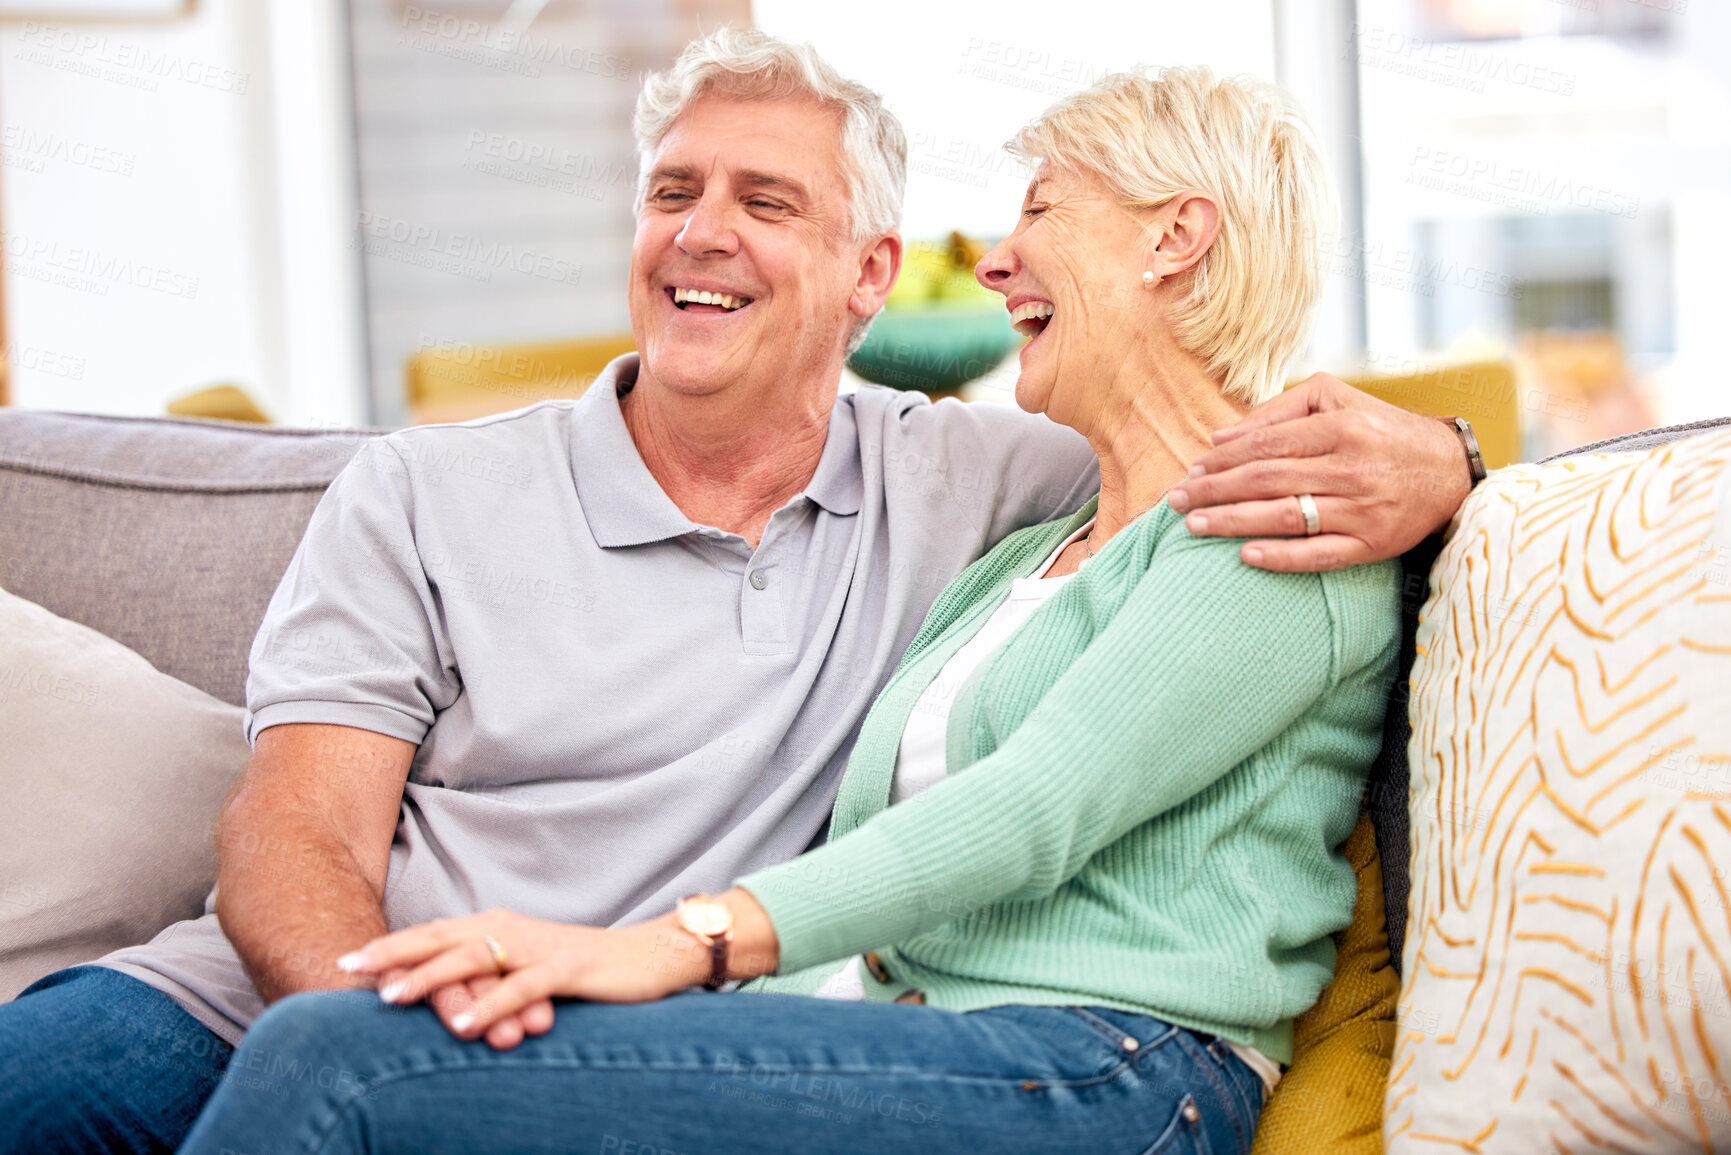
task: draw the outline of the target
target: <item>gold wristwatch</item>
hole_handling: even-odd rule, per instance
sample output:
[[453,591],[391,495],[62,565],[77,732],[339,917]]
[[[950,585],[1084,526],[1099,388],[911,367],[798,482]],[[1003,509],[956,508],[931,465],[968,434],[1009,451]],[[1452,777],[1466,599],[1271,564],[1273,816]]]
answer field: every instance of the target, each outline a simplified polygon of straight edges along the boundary
[[729,907],[711,896],[699,894],[679,899],[676,911],[676,920],[680,928],[706,946],[710,952],[710,974],[703,984],[707,990],[718,990],[727,980],[727,954],[734,928],[733,913]]

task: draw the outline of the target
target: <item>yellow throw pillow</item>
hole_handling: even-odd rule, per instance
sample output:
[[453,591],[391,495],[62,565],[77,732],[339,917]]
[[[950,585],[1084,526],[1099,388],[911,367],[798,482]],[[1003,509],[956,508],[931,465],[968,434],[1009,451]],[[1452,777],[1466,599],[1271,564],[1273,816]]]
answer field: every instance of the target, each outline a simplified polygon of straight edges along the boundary
[[1421,613],[1411,701],[1411,888],[1397,1044],[1386,1102],[1386,1142],[1391,1153],[1702,1152],[1731,1148],[1731,888],[1731,599],[1731,431],[1687,438],[1647,453],[1601,455],[1499,470],[1467,503],[1432,573],[1433,594]]
[[1389,956],[1380,861],[1369,817],[1362,813],[1342,851],[1358,876],[1358,892],[1351,925],[1334,936],[1337,949],[1335,976],[1316,1004],[1294,1022],[1294,1059],[1261,1113],[1251,1155],[1378,1155],[1382,1150],[1382,1101],[1395,1040],[1394,1016],[1399,983]]

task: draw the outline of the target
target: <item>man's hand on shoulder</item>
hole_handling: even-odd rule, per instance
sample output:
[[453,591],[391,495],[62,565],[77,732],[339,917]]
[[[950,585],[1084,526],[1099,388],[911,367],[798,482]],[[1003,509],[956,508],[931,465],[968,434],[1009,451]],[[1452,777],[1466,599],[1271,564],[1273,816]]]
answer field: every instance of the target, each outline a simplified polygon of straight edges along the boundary
[[[1319,373],[1252,410],[1240,424],[1214,433],[1215,448],[1193,463],[1191,477],[1170,492],[1169,501],[1194,535],[1252,538],[1240,550],[1246,564],[1280,572],[1320,571],[1396,557],[1448,523],[1471,490],[1472,475],[1459,435],[1439,419],[1413,414],[1362,393],[1331,376]],[[1320,529],[1316,536],[1306,536],[1300,493],[1313,496]]]

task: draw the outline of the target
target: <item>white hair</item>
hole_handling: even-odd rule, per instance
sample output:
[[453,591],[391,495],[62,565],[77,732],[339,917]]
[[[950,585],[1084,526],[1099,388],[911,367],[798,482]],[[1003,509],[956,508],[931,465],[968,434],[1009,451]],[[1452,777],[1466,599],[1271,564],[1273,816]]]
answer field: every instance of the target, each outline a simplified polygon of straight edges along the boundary
[[760,100],[806,97],[843,114],[842,164],[850,195],[850,220],[853,238],[862,240],[899,228],[906,178],[906,139],[901,124],[875,91],[839,75],[810,45],[789,43],[756,30],[724,28],[690,43],[668,70],[646,76],[633,120],[640,165],[639,199],[651,164],[653,152],[681,114],[698,98],[711,90],[737,99]]
[[1173,68],[1114,74],[1052,106],[1006,146],[1017,156],[1099,178],[1130,208],[1153,208],[1186,189],[1202,189],[1220,204],[1220,228],[1211,246],[1193,269],[1187,294],[1173,310],[1173,332],[1180,345],[1203,360],[1228,396],[1253,404],[1280,393],[1288,366],[1308,336],[1323,281],[1317,242],[1335,227],[1338,209],[1314,130],[1294,100],[1280,87],[1251,77],[1217,79],[1207,67]]
[[[689,43],[668,71],[647,75],[639,96],[633,122],[639,159],[638,201],[641,206],[655,149],[677,120],[700,96],[712,91],[738,99],[763,100],[803,97],[840,112],[843,119],[841,162],[849,193],[849,216],[853,238],[861,241],[899,228],[906,181],[906,138],[901,124],[875,91],[839,75],[809,44],[792,44],[756,30],[725,27]],[[851,356],[865,340],[872,318],[859,320],[850,331],[844,353]]]

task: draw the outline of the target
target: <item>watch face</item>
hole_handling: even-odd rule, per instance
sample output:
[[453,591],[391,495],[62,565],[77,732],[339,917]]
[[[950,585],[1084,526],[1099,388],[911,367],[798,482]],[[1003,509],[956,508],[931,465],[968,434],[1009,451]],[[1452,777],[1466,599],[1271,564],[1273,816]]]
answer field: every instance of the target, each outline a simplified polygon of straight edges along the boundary
[[702,901],[683,901],[679,907],[681,921],[686,928],[696,933],[708,936],[718,935],[731,929],[732,922],[731,911],[722,903]]

